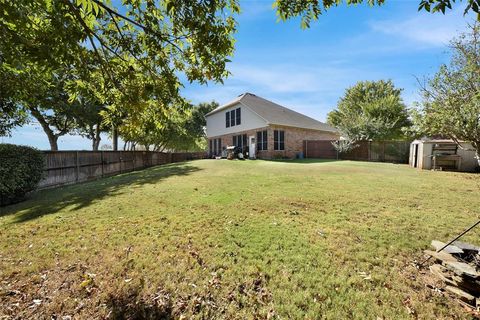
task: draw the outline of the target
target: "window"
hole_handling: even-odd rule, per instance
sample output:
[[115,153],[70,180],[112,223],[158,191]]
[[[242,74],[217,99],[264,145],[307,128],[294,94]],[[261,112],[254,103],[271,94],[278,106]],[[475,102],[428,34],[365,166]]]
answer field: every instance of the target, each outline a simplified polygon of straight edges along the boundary
[[247,146],[247,135],[245,134],[241,135],[234,135],[233,138],[233,144],[235,147],[239,147],[243,148]]
[[241,123],[241,108],[237,108],[236,111],[236,125],[240,125]]
[[221,155],[222,151],[221,137],[216,139],[210,139],[209,143],[210,145],[210,151],[211,155],[217,155],[215,156]]
[[274,130],[274,150],[285,150],[284,141],[284,131],[280,130]]
[[241,108],[237,108],[237,109],[232,110],[225,113],[225,120],[226,128],[232,127],[236,125],[240,125],[241,123]]
[[260,151],[264,150],[268,150],[268,145],[267,141],[268,141],[267,131],[266,130],[264,131],[258,131],[257,134],[257,150]]
[[231,110],[230,113],[230,126],[235,126],[235,110]]

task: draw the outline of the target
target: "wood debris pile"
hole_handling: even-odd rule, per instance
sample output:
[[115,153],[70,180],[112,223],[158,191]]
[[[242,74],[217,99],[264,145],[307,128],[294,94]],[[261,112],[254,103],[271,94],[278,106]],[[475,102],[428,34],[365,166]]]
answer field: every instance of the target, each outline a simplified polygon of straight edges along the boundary
[[425,253],[431,256],[436,260],[436,264],[430,265],[430,271],[446,284],[445,290],[455,295],[463,305],[476,309],[480,308],[480,247],[475,246],[470,244],[457,241],[446,247],[440,251],[446,244],[439,241],[433,240],[432,245],[436,251],[429,250],[425,250]]

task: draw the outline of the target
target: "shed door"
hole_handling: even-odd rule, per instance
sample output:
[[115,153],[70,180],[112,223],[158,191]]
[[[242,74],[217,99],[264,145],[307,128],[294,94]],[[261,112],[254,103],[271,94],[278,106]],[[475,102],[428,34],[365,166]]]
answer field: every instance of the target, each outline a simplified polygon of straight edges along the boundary
[[418,143],[414,145],[413,158],[414,169],[415,168],[419,167],[418,166],[418,151],[419,145]]

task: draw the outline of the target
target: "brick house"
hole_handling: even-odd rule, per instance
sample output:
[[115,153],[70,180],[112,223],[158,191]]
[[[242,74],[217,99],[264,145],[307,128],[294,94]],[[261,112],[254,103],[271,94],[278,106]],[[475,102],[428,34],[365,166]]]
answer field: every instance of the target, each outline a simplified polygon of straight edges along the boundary
[[246,155],[267,159],[279,157],[294,158],[303,150],[305,140],[335,140],[339,139],[338,129],[250,93],[246,93],[239,96],[234,100],[217,108],[206,115],[209,156],[220,155],[227,146],[240,146]]

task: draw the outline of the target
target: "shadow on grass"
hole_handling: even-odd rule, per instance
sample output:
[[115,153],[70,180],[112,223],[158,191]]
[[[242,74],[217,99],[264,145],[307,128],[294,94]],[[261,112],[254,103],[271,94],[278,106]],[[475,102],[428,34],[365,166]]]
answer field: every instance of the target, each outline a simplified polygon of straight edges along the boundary
[[15,223],[23,222],[41,217],[42,216],[55,213],[67,207],[72,206],[72,210],[78,210],[87,207],[95,201],[111,196],[123,194],[131,192],[131,188],[147,184],[154,184],[167,178],[173,176],[186,176],[202,169],[197,167],[183,163],[174,163],[159,166],[143,170],[110,177],[88,182],[51,189],[43,190],[37,192],[29,199],[21,203],[15,204],[1,208],[0,216],[18,213],[14,220]]
[[325,159],[313,158],[309,158],[307,159],[266,159],[261,161],[276,162],[294,163],[303,164],[321,163],[325,163],[342,161],[344,160],[336,159]]
[[141,297],[135,289],[120,296],[110,296],[106,304],[111,311],[110,315],[112,319],[120,320],[149,319],[174,319],[172,306],[170,301],[162,302],[164,301],[155,300],[150,302]]

